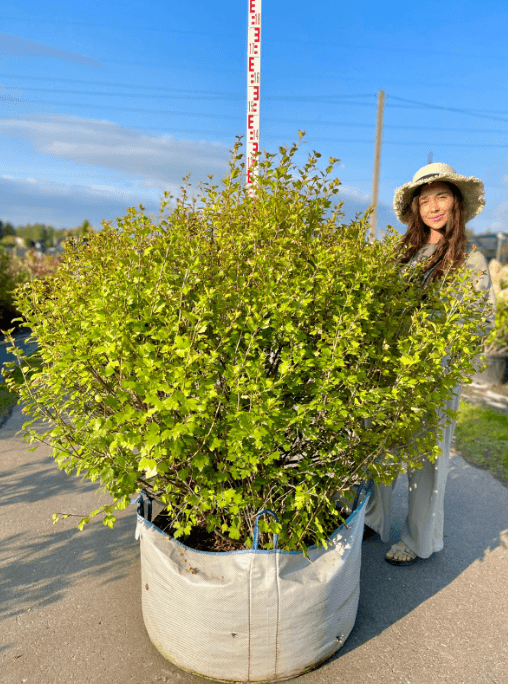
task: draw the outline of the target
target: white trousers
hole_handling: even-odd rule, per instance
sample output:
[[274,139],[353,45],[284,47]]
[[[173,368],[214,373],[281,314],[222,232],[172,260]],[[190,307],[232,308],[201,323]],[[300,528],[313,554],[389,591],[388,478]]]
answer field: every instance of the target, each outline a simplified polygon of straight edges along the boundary
[[[402,529],[401,540],[421,558],[427,558],[433,553],[443,549],[444,508],[444,496],[449,467],[450,451],[455,425],[454,421],[443,430],[442,437],[438,442],[441,454],[434,463],[425,458],[422,469],[408,470],[409,494],[409,512]],[[391,512],[391,502],[392,492],[395,485],[395,480],[390,486],[375,485],[366,510],[365,523],[379,534],[383,542],[390,542]],[[446,404],[447,408],[457,410],[459,405],[461,386],[454,388],[454,395]],[[446,418],[440,410],[442,425]]]

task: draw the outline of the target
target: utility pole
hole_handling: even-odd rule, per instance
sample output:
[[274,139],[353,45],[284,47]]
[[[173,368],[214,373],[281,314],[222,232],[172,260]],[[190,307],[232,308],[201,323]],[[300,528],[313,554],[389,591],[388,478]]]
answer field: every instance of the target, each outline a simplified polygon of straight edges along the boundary
[[378,94],[378,104],[377,119],[376,136],[374,160],[374,168],[372,192],[372,200],[371,204],[374,206],[374,210],[371,216],[370,227],[370,241],[372,242],[376,239],[377,223],[377,213],[379,181],[379,175],[381,151],[382,133],[383,120],[384,102],[385,94],[383,90],[380,90]]
[[261,31],[261,8],[262,0],[248,0],[248,21],[247,86],[247,129],[246,152],[246,171],[247,175],[246,182],[247,188],[252,194],[254,175],[256,171],[251,168],[257,157],[259,150],[260,90]]
[[433,156],[433,152],[430,152],[429,155],[428,160],[428,164],[431,164],[432,162]]

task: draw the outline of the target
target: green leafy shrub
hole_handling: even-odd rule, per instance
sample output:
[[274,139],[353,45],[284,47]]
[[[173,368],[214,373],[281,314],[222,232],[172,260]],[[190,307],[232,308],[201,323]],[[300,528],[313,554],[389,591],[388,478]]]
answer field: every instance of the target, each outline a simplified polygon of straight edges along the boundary
[[506,353],[508,350],[508,290],[504,290],[496,297],[496,306],[495,323],[493,328],[486,340],[485,349],[486,353],[494,354],[497,353]]
[[308,541],[323,543],[340,522],[334,497],[350,500],[358,483],[369,478],[388,484],[406,464],[418,467],[418,453],[437,453],[432,430],[437,424],[436,410],[471,367],[479,344],[472,341],[482,315],[478,297],[462,272],[448,281],[421,287],[421,269],[401,269],[394,258],[397,235],[392,230],[383,241],[369,243],[367,216],[342,225],[341,203],[334,203],[340,182],[330,177],[335,160],[321,173],[315,152],[301,170],[293,165],[296,146],[260,160],[255,192],[251,197],[242,183],[243,164],[236,145],[229,174],[221,186],[205,184],[196,200],[189,199],[186,186],[171,212],[167,195],[156,221],[131,208],[115,227],[108,223],[84,245],[67,245],[62,265],[52,279],[23,286],[17,303],[40,348],[36,357],[18,358],[22,369],[7,378],[25,402],[25,412],[49,422],[44,436],[32,431],[30,439],[49,441],[59,468],[102,484],[114,501],[102,509],[105,524],[113,525],[114,511],[127,507],[131,494],[141,489],[164,504],[172,517],[175,536],[187,535],[199,524],[251,545],[255,513],[266,507],[278,513],[279,521],[262,523],[262,543],[269,544],[268,532],[277,532],[285,549],[303,549]]
[[12,257],[9,251],[4,247],[0,245],[0,330],[12,327],[12,319],[19,315],[14,302],[14,292],[19,282],[12,268]]
[[5,247],[0,246],[0,330],[11,328],[15,320],[21,315],[15,303],[15,290],[23,284],[35,279],[43,279],[54,274],[60,265],[60,256],[46,255],[38,255],[32,250],[27,251],[24,256],[19,257],[15,254],[11,254]]
[[21,257],[13,255],[10,268],[15,280],[19,284],[36,279],[42,279],[54,274],[59,267],[61,260],[60,255],[44,254],[38,254],[33,250],[29,250]]
[[16,247],[18,244],[18,239],[16,235],[10,234],[5,236],[0,239],[0,244],[5,247]]
[[8,416],[12,407],[16,404],[17,400],[17,396],[13,393],[8,390],[3,381],[0,384],[0,426]]

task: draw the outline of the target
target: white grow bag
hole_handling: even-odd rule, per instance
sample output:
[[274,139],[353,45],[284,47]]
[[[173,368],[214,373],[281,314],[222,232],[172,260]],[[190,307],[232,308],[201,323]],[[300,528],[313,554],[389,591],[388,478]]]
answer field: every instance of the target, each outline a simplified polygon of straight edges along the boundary
[[193,550],[163,532],[138,513],[136,532],[141,548],[142,595],[143,618],[150,640],[163,656],[181,668],[216,680],[239,682],[273,682],[293,677],[312,669],[332,656],[344,643],[354,626],[359,598],[359,582],[365,506],[370,494],[370,488],[358,507],[347,519],[347,529],[343,524],[331,535],[329,549],[309,548],[309,560],[300,552],[287,552],[280,550],[246,550],[217,553]]

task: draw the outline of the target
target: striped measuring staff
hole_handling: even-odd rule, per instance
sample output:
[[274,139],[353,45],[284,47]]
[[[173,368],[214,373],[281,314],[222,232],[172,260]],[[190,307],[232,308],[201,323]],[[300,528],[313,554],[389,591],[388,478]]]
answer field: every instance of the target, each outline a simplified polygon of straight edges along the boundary
[[247,138],[246,142],[247,188],[251,191],[255,172],[252,167],[259,149],[259,127],[260,105],[260,73],[261,51],[261,0],[248,0],[248,31],[247,74]]

